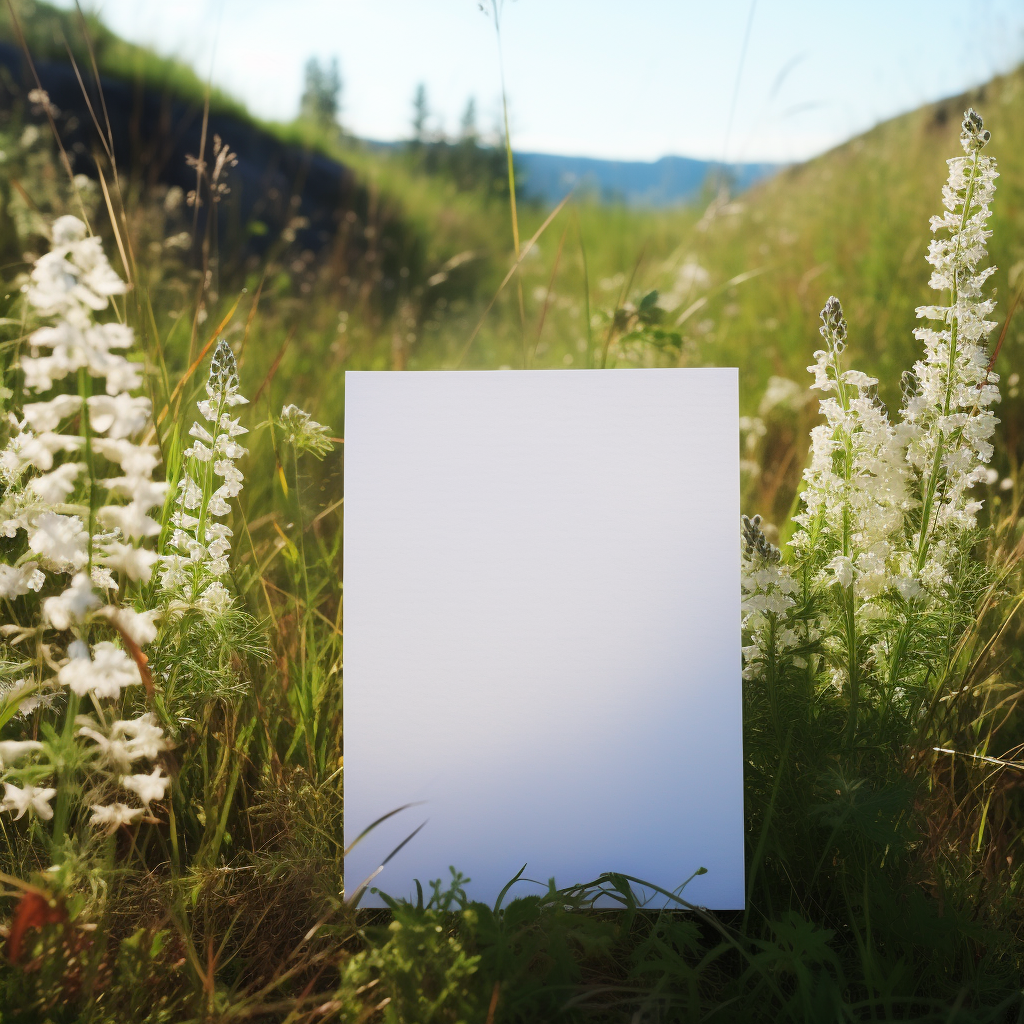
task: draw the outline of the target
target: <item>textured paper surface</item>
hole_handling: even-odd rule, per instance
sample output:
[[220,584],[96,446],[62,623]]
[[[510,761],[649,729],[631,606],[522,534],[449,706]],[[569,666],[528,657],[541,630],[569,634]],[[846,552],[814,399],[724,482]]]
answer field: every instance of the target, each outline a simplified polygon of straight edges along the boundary
[[[345,883],[350,894],[420,822],[428,822],[372,883],[393,897],[415,896],[415,880],[449,879],[449,864],[471,877],[469,896],[490,903],[525,862],[525,878],[563,886],[590,881],[605,871],[625,872],[673,891],[701,865],[709,870],[685,889],[685,899],[717,910],[744,906],[739,547],[738,389],[736,369],[635,369],[596,371],[356,372],[346,373],[344,573],[345,841],[395,807],[422,801],[376,828],[346,858]],[[520,881],[507,898],[541,891],[539,885]],[[382,905],[370,892],[361,905]]]

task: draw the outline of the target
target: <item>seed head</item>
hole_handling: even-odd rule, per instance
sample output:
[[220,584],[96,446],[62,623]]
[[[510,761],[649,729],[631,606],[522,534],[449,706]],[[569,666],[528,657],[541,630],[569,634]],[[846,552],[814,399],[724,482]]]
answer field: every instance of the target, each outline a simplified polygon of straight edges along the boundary
[[781,550],[769,542],[760,527],[763,518],[758,514],[751,518],[744,515],[741,518],[743,539],[746,555],[751,558],[756,555],[765,561],[772,564],[778,563],[781,559]]
[[847,334],[847,322],[843,317],[843,313],[840,301],[834,296],[830,296],[820,314],[822,325],[819,329],[820,333],[835,354],[840,354],[844,351]]
[[208,386],[208,392],[211,398],[218,394],[230,394],[236,392],[239,386],[239,381],[236,358],[228,344],[223,338],[219,340],[212,358]]
[[991,133],[983,128],[983,119],[973,108],[969,108],[965,113],[962,123],[961,141],[964,148],[968,152],[982,149],[990,141]]
[[920,394],[920,383],[918,378],[913,370],[907,370],[902,373],[901,380],[901,390],[905,405],[912,399]]

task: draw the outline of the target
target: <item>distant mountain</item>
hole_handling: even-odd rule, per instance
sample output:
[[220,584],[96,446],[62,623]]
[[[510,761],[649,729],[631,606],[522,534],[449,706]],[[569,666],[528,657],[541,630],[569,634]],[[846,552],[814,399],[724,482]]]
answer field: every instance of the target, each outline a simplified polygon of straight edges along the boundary
[[589,194],[604,202],[621,202],[634,207],[662,207],[686,202],[696,198],[710,175],[727,179],[735,190],[742,191],[757,181],[772,175],[784,165],[765,163],[745,163],[728,165],[676,156],[667,156],[653,162],[618,161],[537,153],[515,153],[517,174],[521,173],[523,191],[528,196],[549,202],[557,202],[574,186],[578,194]]

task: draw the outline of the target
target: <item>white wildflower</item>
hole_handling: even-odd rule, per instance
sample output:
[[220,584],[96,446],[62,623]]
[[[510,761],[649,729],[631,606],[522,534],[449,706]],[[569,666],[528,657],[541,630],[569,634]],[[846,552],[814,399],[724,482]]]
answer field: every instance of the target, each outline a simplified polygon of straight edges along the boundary
[[141,757],[153,760],[162,751],[168,749],[168,743],[164,736],[162,728],[157,725],[155,716],[151,711],[135,719],[115,721],[111,728],[111,737],[129,736],[129,749],[133,759]]
[[26,469],[34,468],[44,472],[51,470],[54,464],[54,455],[61,451],[74,451],[82,446],[84,440],[80,437],[47,432],[37,435],[27,430],[12,437],[0,458],[5,478],[12,482],[20,479]]
[[133,581],[148,582],[151,576],[152,566],[159,561],[159,555],[152,551],[116,541],[108,541],[103,546],[103,552],[98,559],[103,565],[107,566]]
[[38,433],[56,431],[60,422],[80,409],[82,400],[78,394],[62,394],[48,401],[28,404],[22,409],[23,425]]
[[151,801],[163,799],[170,784],[170,778],[162,773],[161,769],[157,767],[149,774],[138,774],[122,777],[121,782],[123,787],[135,793],[148,810]]
[[837,584],[844,589],[850,587],[853,582],[853,568],[852,561],[849,557],[840,555],[832,559],[828,565],[829,578],[828,582]]
[[109,296],[125,293],[126,287],[110,266],[98,238],[88,235],[85,225],[77,218],[66,216],[55,222],[52,234],[52,250],[37,261],[31,273],[29,283],[24,286],[29,303],[45,315],[52,314],[68,316],[83,310],[98,311],[107,307]]
[[88,823],[93,827],[100,827],[111,833],[121,826],[131,824],[140,818],[145,813],[143,808],[133,808],[121,802],[116,802],[111,805],[89,805],[93,812]]
[[107,732],[101,731],[94,720],[86,716],[79,716],[76,720],[79,735],[92,740],[100,756],[124,773],[128,772],[133,762],[142,759],[152,760],[169,747],[161,728],[155,724],[155,716],[150,711],[136,719],[114,721]]
[[32,681],[24,677],[13,681],[0,683],[0,707],[9,706],[12,702],[17,705],[16,715],[22,718],[26,718],[38,708],[49,708],[55,703],[56,694],[48,692],[39,692]]
[[38,568],[38,563],[34,561],[28,561],[19,566],[12,566],[0,563],[0,597],[12,600],[31,591],[38,592],[45,580],[45,576]]
[[57,679],[60,684],[67,687],[80,696],[91,693],[97,698],[119,698],[122,688],[142,683],[137,665],[125,652],[108,641],[101,641],[94,646],[92,660],[87,653],[82,657],[80,651],[59,669]]
[[78,475],[86,467],[82,463],[66,462],[53,471],[32,479],[28,485],[28,489],[42,501],[49,504],[57,504],[65,501],[75,488],[75,482]]
[[[975,483],[986,478],[985,466],[993,452],[990,438],[998,421],[988,407],[999,400],[998,376],[990,371],[985,340],[996,324],[987,318],[995,307],[994,301],[983,297],[984,287],[995,267],[978,268],[986,254],[987,226],[997,176],[994,159],[981,153],[989,137],[980,117],[970,109],[964,119],[961,140],[965,155],[948,160],[949,178],[943,190],[944,213],[931,218],[932,232],[949,232],[931,241],[927,257],[933,268],[930,286],[951,296],[949,305],[921,306],[917,317],[938,322],[936,327],[921,327],[914,332],[926,350],[907,380],[904,415],[909,439],[906,456],[923,478],[924,520],[918,539],[917,560],[924,564],[931,546],[943,539],[951,541],[950,552],[956,550],[955,537],[974,528],[981,503],[967,494]],[[929,573],[929,590],[947,573],[934,569]]]
[[151,413],[150,400],[145,397],[133,397],[127,394],[93,396],[88,399],[91,426],[97,432],[115,440],[129,438],[143,429],[149,421]]
[[97,510],[96,519],[106,527],[117,529],[128,538],[142,538],[158,536],[160,532],[159,524],[146,515],[147,508],[134,502],[124,505],[107,505]]
[[197,602],[197,607],[207,615],[214,618],[222,615],[231,607],[231,597],[226,588],[218,581],[214,581],[207,586]]
[[329,437],[330,429],[312,419],[310,414],[293,404],[283,406],[278,423],[283,432],[283,441],[294,446],[296,452],[308,451],[320,459],[334,447]]
[[76,570],[82,567],[88,560],[87,550],[88,536],[79,517],[63,515],[52,512],[44,512],[35,519],[29,534],[29,547],[47,566],[59,571]]
[[134,642],[141,648],[156,638],[157,631],[155,621],[161,613],[158,609],[146,611],[141,613],[127,607],[116,607],[109,605],[102,609],[101,614],[109,621],[125,633]]
[[118,584],[114,577],[110,569],[104,566],[94,564],[91,571],[91,579],[94,586],[101,590],[114,590],[118,589]]
[[[233,439],[247,431],[226,410],[248,401],[238,392],[239,384],[235,359],[228,344],[221,339],[215,351],[206,388],[207,398],[197,405],[208,426],[196,422],[189,431],[195,441],[185,453],[185,463],[179,478],[171,521],[175,528],[170,539],[171,550],[164,557],[160,578],[169,613],[177,614],[193,607],[212,619],[223,615],[231,606],[231,595],[219,579],[228,573],[231,532],[225,524],[215,521],[230,514],[230,501],[241,492],[244,477],[233,462],[247,451]],[[214,488],[214,477],[220,477],[223,482]]]
[[123,472],[129,477],[149,477],[159,463],[159,449],[156,445],[144,446],[135,444],[124,438],[98,438],[93,438],[93,449],[109,460],[121,466]]
[[19,819],[28,811],[32,812],[42,820],[50,820],[53,816],[53,810],[48,802],[56,795],[56,788],[41,788],[27,783],[22,789],[10,783],[4,783],[5,789],[5,795],[0,805],[0,809],[7,811],[17,811],[13,818]]
[[16,740],[0,741],[0,768],[8,768],[18,760],[30,753],[37,752],[43,749],[43,743],[32,740],[17,741]]
[[99,606],[100,602],[94,592],[91,579],[85,573],[77,573],[70,586],[58,596],[48,598],[44,601],[42,610],[44,619],[57,630],[66,630],[73,624],[79,624],[83,622],[90,611]]
[[743,550],[741,581],[742,603],[742,629],[752,642],[743,648],[744,679],[757,679],[764,675],[768,665],[776,662],[785,651],[798,645],[802,638],[789,622],[790,611],[796,604],[795,596],[799,591],[799,584],[792,578],[789,568],[781,563],[781,551],[768,542],[762,529],[760,515],[750,518],[742,516]]

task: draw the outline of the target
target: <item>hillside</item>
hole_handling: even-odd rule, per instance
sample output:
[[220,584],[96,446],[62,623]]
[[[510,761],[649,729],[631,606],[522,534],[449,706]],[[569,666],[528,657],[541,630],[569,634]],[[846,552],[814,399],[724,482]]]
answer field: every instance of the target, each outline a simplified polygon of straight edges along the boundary
[[581,196],[601,202],[619,202],[631,207],[661,207],[695,201],[710,177],[727,181],[734,191],[741,192],[780,169],[780,165],[767,163],[748,163],[723,166],[714,162],[676,156],[666,156],[651,162],[608,160],[543,153],[516,152],[517,170],[523,176],[525,193],[550,203],[557,203],[571,187]]
[[[747,501],[777,520],[783,518],[799,479],[806,434],[815,409],[774,403],[787,385],[777,385],[764,403],[769,377],[806,383],[805,369],[818,342],[818,311],[830,293],[841,297],[850,322],[849,360],[881,377],[880,394],[890,405],[897,398],[900,374],[915,358],[915,307],[928,299],[928,216],[938,211],[946,158],[956,153],[959,118],[969,103],[980,109],[993,133],[991,151],[1001,163],[991,245],[1000,318],[1024,267],[1024,71],[1019,70],[974,91],[896,118],[806,164],[787,168],[738,197],[706,190],[692,205],[658,211],[595,201],[585,189],[550,223],[505,289],[497,291],[514,256],[507,194],[491,179],[469,188],[443,164],[436,166],[393,147],[368,148],[304,125],[259,127],[221,96],[211,99],[211,115],[241,159],[227,174],[233,190],[223,211],[236,211],[217,241],[225,294],[205,297],[210,313],[226,310],[240,286],[271,282],[251,331],[260,342],[247,370],[261,380],[285,338],[290,338],[279,367],[327,421],[342,421],[341,370],[360,367],[674,365],[739,365],[745,414],[765,413],[749,438],[751,459],[772,469],[749,480]],[[164,104],[186,112],[195,133],[201,111],[199,81],[184,68],[125,45],[90,21],[103,74],[127,69]],[[271,138],[292,164],[284,175],[291,188],[308,169],[347,168],[349,189],[325,193],[330,218],[317,219],[309,206],[274,217],[251,210],[273,206],[261,191],[287,193],[245,167],[267,158],[250,140]],[[154,232],[182,232],[190,218],[157,211],[168,185],[151,180],[126,191],[141,233],[137,252],[155,244]],[[25,27],[31,43],[53,58],[59,31],[78,34],[72,48],[87,55],[76,23],[37,4]],[[166,250],[154,259],[152,300],[158,320],[180,307]],[[632,310],[651,289],[658,289],[659,334],[622,341],[623,325],[637,326]],[[1002,406],[1007,451],[1014,464],[1021,457],[1020,400],[1011,385]],[[522,245],[545,223],[550,206],[520,201],[518,216]],[[999,364],[1006,377],[1020,359],[1020,320],[1009,330]],[[11,115],[44,125],[37,112],[12,110]],[[174,159],[183,175],[185,150],[179,136]],[[134,174],[130,158],[118,164],[122,175]],[[78,160],[92,159],[83,144]]]

